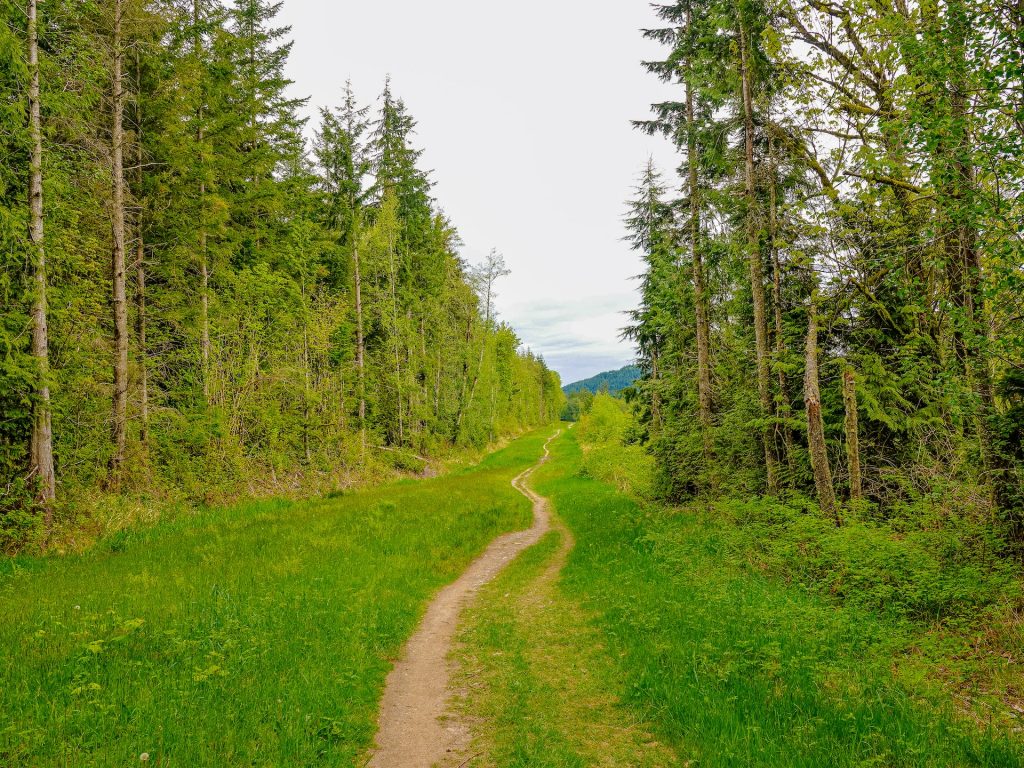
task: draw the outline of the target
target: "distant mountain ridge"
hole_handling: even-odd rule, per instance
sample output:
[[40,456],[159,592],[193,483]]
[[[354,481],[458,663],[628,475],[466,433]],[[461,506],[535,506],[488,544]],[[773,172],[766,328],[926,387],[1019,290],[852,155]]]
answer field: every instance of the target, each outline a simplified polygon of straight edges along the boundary
[[637,365],[627,365],[617,370],[600,373],[588,378],[565,385],[562,389],[566,395],[585,390],[595,393],[600,390],[603,384],[607,383],[609,393],[616,394],[632,384],[643,375]]

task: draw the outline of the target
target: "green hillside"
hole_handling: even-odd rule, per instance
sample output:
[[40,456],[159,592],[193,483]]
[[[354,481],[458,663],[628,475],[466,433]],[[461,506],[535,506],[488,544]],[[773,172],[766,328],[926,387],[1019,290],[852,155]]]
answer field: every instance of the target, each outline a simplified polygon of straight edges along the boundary
[[594,393],[598,392],[603,384],[607,383],[609,393],[616,394],[627,387],[640,378],[641,374],[640,368],[632,364],[616,370],[599,373],[592,377],[568,384],[562,388],[566,395],[585,390]]

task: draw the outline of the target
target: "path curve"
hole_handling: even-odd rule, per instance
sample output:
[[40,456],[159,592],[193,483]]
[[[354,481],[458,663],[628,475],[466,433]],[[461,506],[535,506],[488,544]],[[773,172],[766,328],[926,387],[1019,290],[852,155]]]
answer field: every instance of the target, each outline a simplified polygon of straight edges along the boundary
[[538,462],[514,478],[511,484],[533,503],[533,525],[528,529],[502,535],[495,539],[458,579],[442,589],[430,604],[420,624],[405,646],[401,657],[388,676],[380,708],[376,746],[367,764],[371,768],[430,768],[463,751],[470,740],[466,728],[454,721],[446,723],[441,720],[449,708],[451,668],[448,658],[460,614],[481,586],[490,581],[521,552],[537,542],[552,526],[546,500],[526,486],[526,479],[549,458],[549,443],[561,434],[560,429],[544,443],[544,454]]

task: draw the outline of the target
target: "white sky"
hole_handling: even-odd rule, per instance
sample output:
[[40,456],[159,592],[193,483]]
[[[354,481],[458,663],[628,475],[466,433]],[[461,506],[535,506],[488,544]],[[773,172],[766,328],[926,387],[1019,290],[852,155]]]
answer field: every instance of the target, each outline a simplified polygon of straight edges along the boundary
[[661,56],[660,46],[642,39],[639,28],[658,24],[645,0],[520,0],[511,4],[477,0],[380,0],[356,3],[338,0],[286,0],[278,21],[292,26],[293,50],[288,71],[297,94],[311,95],[310,112],[337,104],[347,77],[363,103],[376,99],[389,72],[396,95],[404,99],[418,124],[415,145],[425,150],[422,166],[433,170],[434,194],[465,240],[464,257],[477,263],[492,246],[500,249],[513,273],[499,284],[499,311],[525,342],[561,374],[564,383],[632,362],[633,349],[618,339],[626,311],[636,305],[635,276],[642,266],[622,238],[625,202],[648,155],[669,173],[676,162],[666,141],[635,132],[628,121],[648,117],[650,103],[671,96],[671,91],[642,69],[640,60]]

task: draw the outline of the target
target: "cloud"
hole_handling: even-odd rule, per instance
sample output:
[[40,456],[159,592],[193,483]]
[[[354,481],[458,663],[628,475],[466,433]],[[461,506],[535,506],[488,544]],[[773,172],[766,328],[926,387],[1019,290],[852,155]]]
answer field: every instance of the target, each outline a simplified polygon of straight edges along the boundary
[[636,304],[636,295],[632,292],[618,292],[594,296],[554,300],[537,299],[509,304],[503,313],[504,318],[515,327],[524,344],[543,356],[550,366],[561,374],[565,383],[630,363],[635,356],[632,345],[620,339],[621,329],[629,322],[625,312]]

